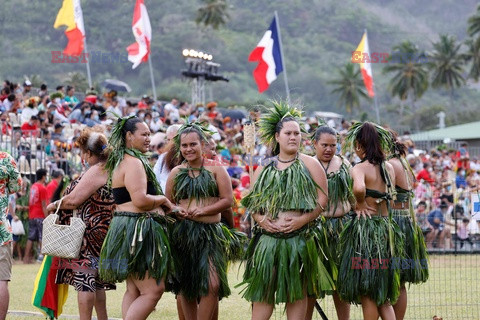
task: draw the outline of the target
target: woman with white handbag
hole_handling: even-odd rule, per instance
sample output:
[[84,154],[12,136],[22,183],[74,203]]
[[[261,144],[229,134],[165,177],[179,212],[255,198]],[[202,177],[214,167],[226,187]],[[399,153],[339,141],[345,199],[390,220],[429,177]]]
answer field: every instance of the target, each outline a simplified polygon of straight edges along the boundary
[[[60,259],[58,265],[53,266],[58,269],[56,279],[56,283],[65,283],[73,286],[78,293],[78,302],[80,319],[91,319],[94,305],[96,310],[97,319],[102,320],[108,319],[107,315],[105,290],[115,289],[115,284],[107,282],[101,280],[98,274],[98,264],[101,248],[105,239],[115,206],[111,190],[107,183],[108,174],[105,168],[105,163],[111,150],[108,146],[106,136],[99,130],[87,128],[81,134],[77,141],[81,151],[81,155],[87,170],[67,187],[61,200],[52,203],[46,208],[50,212],[59,211],[59,224],[66,225],[70,221],[70,226],[74,226],[72,216],[80,217],[85,226],[85,230],[77,259]],[[44,245],[46,242],[47,232],[44,231]]]

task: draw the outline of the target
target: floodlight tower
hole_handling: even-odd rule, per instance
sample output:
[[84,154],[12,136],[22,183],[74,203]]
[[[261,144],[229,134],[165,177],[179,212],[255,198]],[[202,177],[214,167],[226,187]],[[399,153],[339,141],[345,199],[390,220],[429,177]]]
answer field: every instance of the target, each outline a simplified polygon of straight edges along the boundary
[[182,70],[182,75],[188,78],[192,79],[192,102],[191,100],[192,105],[202,104],[205,105],[205,86],[207,81],[229,81],[228,79],[222,76],[217,73],[220,66],[220,64],[212,62],[213,56],[207,53],[201,52],[191,49],[184,49],[181,54],[184,56],[187,69]]

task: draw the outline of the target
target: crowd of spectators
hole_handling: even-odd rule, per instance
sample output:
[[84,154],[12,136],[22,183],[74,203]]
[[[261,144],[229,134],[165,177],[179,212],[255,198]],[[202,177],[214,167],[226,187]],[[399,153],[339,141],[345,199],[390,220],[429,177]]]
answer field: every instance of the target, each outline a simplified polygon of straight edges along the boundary
[[[52,177],[58,181],[59,172],[65,173],[65,179],[71,178],[82,170],[78,149],[75,143],[83,127],[102,125],[107,133],[116,116],[136,115],[147,123],[151,131],[151,163],[153,167],[161,162],[172,138],[173,129],[188,119],[202,121],[212,132],[212,138],[209,144],[219,162],[228,167],[236,200],[234,210],[236,226],[249,231],[249,221],[242,218],[245,212],[238,202],[249,188],[250,182],[249,168],[254,169],[269,154],[267,148],[257,143],[253,158],[243,152],[243,126],[247,120],[255,121],[261,116],[261,110],[254,107],[244,113],[229,113],[219,109],[215,101],[204,105],[194,105],[174,99],[168,102],[158,102],[145,95],[137,101],[119,96],[117,92],[112,90],[101,94],[92,89],[78,95],[81,99],[77,98],[74,87],[59,85],[52,91],[44,84],[38,89],[32,89],[32,84],[27,80],[21,86],[5,80],[0,93],[0,148],[10,153],[19,164],[19,169],[26,182],[22,189],[12,200],[17,202],[17,216],[28,221],[28,196],[30,187],[36,179],[35,173],[38,168],[46,168],[49,182]],[[480,163],[477,158],[469,158],[468,145],[462,145],[458,150],[438,149],[426,151],[418,151],[408,136],[402,136],[409,150],[407,159],[417,179],[413,187],[415,192],[414,205],[417,220],[423,231],[429,247],[453,248],[452,238],[461,241],[462,248],[473,248],[479,231],[480,212],[477,217],[472,212],[471,194],[477,191],[480,178]],[[330,118],[327,124],[336,129],[342,138],[350,126],[348,121],[337,122]],[[318,124],[315,117],[306,117],[304,123],[307,131],[313,131]],[[315,154],[310,139],[304,139],[303,146],[304,153]],[[359,159],[350,159],[352,163]]]

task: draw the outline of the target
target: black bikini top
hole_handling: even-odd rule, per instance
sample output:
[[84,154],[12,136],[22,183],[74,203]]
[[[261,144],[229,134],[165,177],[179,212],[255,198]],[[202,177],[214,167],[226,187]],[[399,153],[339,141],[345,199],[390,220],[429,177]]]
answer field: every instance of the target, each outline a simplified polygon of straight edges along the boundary
[[390,193],[385,192],[381,192],[377,190],[367,188],[366,191],[366,197],[369,197],[377,199],[382,199],[387,201],[392,200],[392,197]]
[[[126,187],[119,187],[117,188],[113,188],[112,191],[114,198],[116,204],[122,204],[131,201],[131,197]],[[147,185],[147,194],[152,195],[157,195],[157,192],[154,183],[148,180]]]

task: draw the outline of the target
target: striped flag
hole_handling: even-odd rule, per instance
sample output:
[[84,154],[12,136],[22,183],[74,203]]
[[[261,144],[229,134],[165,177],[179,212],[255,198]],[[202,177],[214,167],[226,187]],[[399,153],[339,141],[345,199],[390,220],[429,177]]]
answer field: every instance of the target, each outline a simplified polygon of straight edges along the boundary
[[282,57],[280,47],[280,43],[276,19],[274,18],[268,30],[267,30],[255,49],[250,54],[248,60],[252,62],[254,61],[258,61],[258,65],[253,72],[253,76],[257,84],[259,92],[267,90],[269,86],[283,70],[282,63]]
[[[370,97],[374,97],[373,80],[371,64],[369,59],[362,59],[362,62],[360,62],[360,66],[365,86]],[[370,57],[369,45],[368,44],[367,34],[366,31],[363,35],[361,40],[356,50],[355,51],[367,56]],[[368,60],[368,62],[365,61]]]
[[82,54],[84,47],[84,43],[85,33],[82,9],[81,10],[80,0],[64,0],[61,8],[58,13],[54,25],[54,29],[64,25],[67,27],[65,33],[68,39],[68,43],[63,52],[64,55],[71,56],[79,56]]
[[60,258],[46,255],[38,272],[34,284],[34,288],[32,296],[32,305],[40,309],[45,316],[50,319],[56,319],[62,314],[64,305],[68,296],[68,284],[56,284],[55,279],[58,267],[58,262]]
[[136,42],[132,44],[126,48],[128,52],[128,60],[133,63],[132,69],[134,69],[142,62],[147,62],[150,52],[150,47],[152,32],[151,26],[149,18],[146,7],[143,0],[137,0],[134,9],[132,25],[132,29]]

